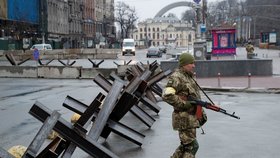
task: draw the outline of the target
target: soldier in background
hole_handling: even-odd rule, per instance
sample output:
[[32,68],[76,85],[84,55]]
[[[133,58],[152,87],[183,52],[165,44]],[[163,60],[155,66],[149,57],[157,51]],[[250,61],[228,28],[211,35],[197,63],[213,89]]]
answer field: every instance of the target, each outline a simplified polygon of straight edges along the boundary
[[[172,75],[169,76],[167,83],[163,91],[163,95],[162,96],[163,100],[170,104],[174,109],[172,116],[172,123],[173,129],[178,131],[179,133],[180,144],[176,150],[173,154],[172,158],[194,158],[197,151],[199,147],[196,137],[196,129],[202,126],[207,120],[206,114],[203,109],[199,108],[195,105],[193,103],[189,98],[193,98],[197,100],[201,100],[200,90],[193,77],[194,75],[194,70],[195,66],[194,62],[194,58],[191,54],[187,53],[182,53],[179,58],[179,68],[175,70]],[[196,114],[198,110],[202,114],[202,118],[197,118]]]
[[254,47],[251,43],[251,40],[248,40],[248,42],[246,46],[247,55],[247,59],[253,59],[254,55],[255,57],[254,51]]

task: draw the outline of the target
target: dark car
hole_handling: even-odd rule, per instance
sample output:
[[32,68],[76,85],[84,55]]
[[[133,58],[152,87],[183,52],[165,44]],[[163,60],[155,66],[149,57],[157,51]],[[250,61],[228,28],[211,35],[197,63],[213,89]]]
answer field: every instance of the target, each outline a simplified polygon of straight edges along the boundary
[[162,51],[160,51],[160,49],[156,47],[152,47],[148,48],[146,56],[147,58],[152,57],[162,57]]

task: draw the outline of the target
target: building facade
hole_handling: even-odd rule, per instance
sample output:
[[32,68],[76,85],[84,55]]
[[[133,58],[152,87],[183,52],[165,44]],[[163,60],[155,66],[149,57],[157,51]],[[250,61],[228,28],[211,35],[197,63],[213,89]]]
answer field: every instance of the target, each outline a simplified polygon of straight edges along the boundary
[[116,29],[114,23],[114,0],[96,0],[96,42],[101,44],[102,45],[109,44],[113,42],[113,40],[111,40],[116,38],[115,35]]
[[84,0],[84,7],[83,24],[84,42],[84,46],[88,48],[93,48],[94,46],[94,39],[96,35],[96,26],[95,22],[96,20],[95,3],[97,1],[93,0]]
[[[59,48],[62,41],[62,44],[67,41],[68,41],[68,36],[70,31],[70,27],[68,19],[69,15],[69,5],[67,1],[68,0],[49,0],[44,2],[47,4],[42,4],[41,6],[42,6],[41,10],[45,11],[45,13],[41,18],[41,26],[43,35],[45,35],[44,38],[53,45],[54,48]],[[44,8],[45,6],[46,5],[46,8]]]
[[69,8],[69,14],[68,18],[69,26],[69,35],[70,47],[73,48],[78,48],[82,47],[84,40],[83,28],[83,17],[84,5],[83,0],[68,0]]
[[138,25],[137,29],[133,31],[133,32],[132,38],[134,38],[138,47],[146,47],[153,46],[168,45],[174,47],[188,47],[189,45],[193,45],[193,43],[195,39],[195,29],[194,29],[192,24],[188,22],[179,20],[174,14],[169,14],[168,16],[158,17],[157,17],[153,19],[148,19],[145,21],[138,23]]
[[[0,49],[10,49],[7,45],[14,44],[13,49],[27,49],[36,43],[50,43],[55,48],[77,48],[86,47],[91,48],[96,46],[96,44],[105,43],[107,44],[113,38],[115,38],[114,13],[114,0],[35,0],[30,0],[23,5],[22,6],[23,0],[15,0],[11,1],[5,0],[0,0],[0,26],[1,30],[0,37]],[[13,4],[8,4],[13,2]],[[22,9],[15,9],[20,8]]]

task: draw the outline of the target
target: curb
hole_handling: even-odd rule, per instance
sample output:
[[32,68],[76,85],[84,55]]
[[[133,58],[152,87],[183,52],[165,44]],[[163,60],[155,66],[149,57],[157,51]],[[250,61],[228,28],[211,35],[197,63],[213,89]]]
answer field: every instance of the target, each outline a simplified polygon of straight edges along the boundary
[[204,90],[208,91],[212,91],[229,92],[236,92],[253,93],[265,93],[280,94],[280,88],[245,88],[239,87],[241,88],[237,87],[205,87],[205,86],[201,88]]

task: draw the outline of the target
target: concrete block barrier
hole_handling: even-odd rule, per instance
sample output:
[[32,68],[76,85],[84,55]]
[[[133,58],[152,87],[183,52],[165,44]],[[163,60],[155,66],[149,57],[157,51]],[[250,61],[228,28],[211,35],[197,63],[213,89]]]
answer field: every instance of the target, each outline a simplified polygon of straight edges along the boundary
[[[117,54],[120,53],[120,49],[53,49],[55,50],[40,51],[40,58],[43,59],[85,59],[89,58],[94,59],[115,59],[117,58]],[[23,52],[22,50],[19,50],[15,51],[2,51],[0,54],[2,56],[6,54],[7,53],[12,53],[16,60],[22,60],[28,57],[32,57],[33,51],[34,50],[26,50]]]
[[[216,60],[208,61],[210,60],[204,61],[196,61],[196,65],[195,70],[197,77],[217,77],[217,76],[219,72],[221,76],[228,77],[248,76],[248,73],[251,73],[251,75],[258,76],[272,76],[273,73],[272,68],[272,59],[252,59],[250,60]],[[162,70],[166,70],[170,69],[173,70],[178,67],[178,61],[161,61],[161,66]]]
[[39,66],[38,69],[38,77],[41,78],[80,78],[81,74],[81,68],[83,67],[74,67],[56,66]]
[[0,77],[10,77],[21,78],[19,77],[28,78],[36,78],[37,76],[37,69],[36,67],[26,66],[0,66]]
[[28,66],[0,66],[0,77],[31,78],[56,78],[75,79],[79,78],[84,79],[91,79],[95,77],[96,75],[101,74],[106,78],[110,78],[109,77],[112,72],[117,73],[117,68],[83,68],[80,66],[50,66],[40,66],[36,67]]

